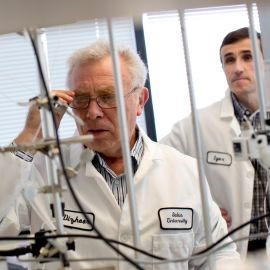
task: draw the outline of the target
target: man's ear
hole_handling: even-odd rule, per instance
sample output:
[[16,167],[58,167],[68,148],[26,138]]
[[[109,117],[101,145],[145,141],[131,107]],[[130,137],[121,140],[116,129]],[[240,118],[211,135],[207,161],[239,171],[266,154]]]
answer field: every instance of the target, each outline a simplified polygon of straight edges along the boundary
[[139,101],[138,105],[137,116],[140,116],[141,115],[145,105],[149,97],[149,92],[147,88],[145,87],[143,87],[139,95]]

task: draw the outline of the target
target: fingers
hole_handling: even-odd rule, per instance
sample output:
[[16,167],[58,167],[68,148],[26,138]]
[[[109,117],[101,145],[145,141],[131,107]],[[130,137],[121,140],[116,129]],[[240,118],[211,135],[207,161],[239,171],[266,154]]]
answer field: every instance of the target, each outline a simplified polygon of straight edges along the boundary
[[51,93],[53,96],[57,96],[59,99],[60,103],[62,103],[66,105],[70,104],[73,100],[73,98],[75,95],[74,91],[68,90],[52,90]]
[[[57,96],[58,98],[58,104],[61,105],[69,105],[73,100],[73,98],[75,95],[74,91],[68,90],[52,90],[51,93],[53,96]],[[61,121],[64,114],[66,110],[66,107],[64,106],[56,106],[55,110],[57,129],[59,126]]]
[[[20,134],[19,134],[15,140],[17,144],[18,143],[32,142],[37,139],[38,140],[42,139],[41,121],[40,114],[39,105],[35,102],[35,98],[33,100],[30,104],[29,108],[24,127]],[[68,90],[54,90],[50,92],[52,95],[57,96],[62,103],[68,105],[71,101],[72,103],[73,98],[75,95],[74,91]],[[65,112],[66,108],[62,106],[58,106],[55,110],[57,128],[58,126],[59,128],[60,122]]]
[[232,224],[232,220],[231,217],[226,209],[220,208],[222,216],[225,220],[227,224],[227,226],[229,229]]

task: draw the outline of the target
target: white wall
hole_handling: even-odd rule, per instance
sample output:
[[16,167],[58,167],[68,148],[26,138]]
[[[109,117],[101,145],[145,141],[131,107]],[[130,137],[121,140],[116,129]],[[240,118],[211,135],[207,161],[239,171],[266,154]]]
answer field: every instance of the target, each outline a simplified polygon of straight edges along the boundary
[[[190,112],[189,92],[187,82],[179,18],[176,11],[155,14],[148,14],[144,16],[145,35],[153,102],[156,125],[157,136],[158,140],[168,133],[175,122],[189,114]],[[186,26],[191,62],[194,91],[197,108],[206,106],[223,97],[227,86],[219,58],[219,47],[225,35],[229,32],[238,28],[249,25],[246,7],[242,4],[241,6],[201,9],[187,11],[186,16]],[[256,28],[259,32],[258,18],[256,16]]]

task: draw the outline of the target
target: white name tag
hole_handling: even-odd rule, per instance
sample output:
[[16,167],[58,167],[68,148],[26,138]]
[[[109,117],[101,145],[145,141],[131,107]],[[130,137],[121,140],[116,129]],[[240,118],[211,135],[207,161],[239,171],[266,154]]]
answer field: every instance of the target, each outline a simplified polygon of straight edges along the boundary
[[64,226],[70,228],[78,229],[80,230],[89,231],[93,230],[94,218],[94,214],[92,213],[86,213],[87,216],[91,223],[92,224],[89,223],[81,212],[74,211],[65,209],[64,211],[63,222]]
[[215,152],[210,151],[208,152],[207,153],[207,162],[211,164],[222,165],[226,166],[230,166],[232,162],[232,157],[229,153]]
[[189,208],[160,208],[158,212],[159,217],[160,221],[160,225],[161,229],[170,230],[188,230],[192,228],[193,226],[193,209]]

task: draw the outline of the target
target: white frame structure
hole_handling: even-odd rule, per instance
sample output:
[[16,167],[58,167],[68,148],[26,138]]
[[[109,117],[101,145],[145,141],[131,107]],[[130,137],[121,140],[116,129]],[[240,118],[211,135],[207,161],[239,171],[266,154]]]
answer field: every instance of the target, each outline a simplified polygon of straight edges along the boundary
[[[141,16],[142,13],[147,12],[174,9],[178,9],[183,15],[186,9],[211,6],[242,4],[252,4],[252,1],[229,1],[231,0],[202,1],[198,0],[194,1],[182,1],[170,0],[166,1],[160,0],[150,0],[146,1],[140,0],[141,4],[137,1],[115,0],[93,0],[89,1],[79,0],[75,1],[71,0],[50,0],[46,1],[36,0],[11,0],[7,1],[1,0],[0,3],[1,7],[0,12],[0,34],[22,31],[23,27],[36,29],[55,25],[64,24],[84,20],[95,17],[104,17],[108,18],[132,15],[136,17]],[[267,0],[262,0],[257,3],[260,15],[261,6],[263,8],[265,18],[270,12],[270,2],[267,6]],[[121,86],[117,85],[118,103],[120,103]],[[116,78],[116,82],[120,72],[114,59]],[[20,11],[16,15],[16,20],[10,20],[14,15],[16,9]],[[123,160],[129,160],[128,151],[124,151],[125,156]],[[132,175],[130,166],[125,170],[128,175]],[[267,25],[262,27],[263,35],[267,30]],[[265,45],[266,51],[266,56],[270,55],[268,51],[269,47]],[[204,181],[201,180],[201,189],[204,190]],[[210,264],[210,269],[215,269],[214,265]],[[123,106],[119,106],[120,111],[124,110]],[[199,162],[197,162],[200,168],[203,165]],[[200,175],[200,179],[204,179],[204,175]],[[135,231],[133,238],[137,238]],[[128,193],[134,193],[130,189]],[[192,91],[192,86],[190,90]],[[131,189],[133,189],[131,184]]]

